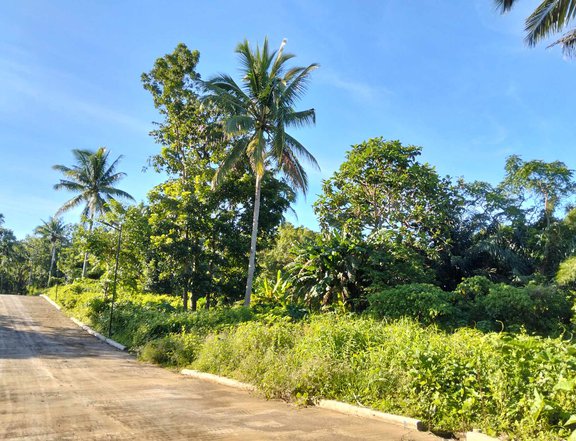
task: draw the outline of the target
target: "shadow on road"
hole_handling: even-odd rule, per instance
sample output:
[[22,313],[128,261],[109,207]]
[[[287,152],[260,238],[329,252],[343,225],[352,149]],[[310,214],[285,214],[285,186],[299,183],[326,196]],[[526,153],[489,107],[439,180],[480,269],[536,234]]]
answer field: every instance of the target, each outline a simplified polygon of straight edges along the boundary
[[118,357],[119,352],[89,335],[84,331],[76,327],[65,318],[63,324],[56,312],[48,311],[53,314],[56,323],[49,325],[41,325],[38,321],[0,314],[0,359],[46,358],[111,357]]

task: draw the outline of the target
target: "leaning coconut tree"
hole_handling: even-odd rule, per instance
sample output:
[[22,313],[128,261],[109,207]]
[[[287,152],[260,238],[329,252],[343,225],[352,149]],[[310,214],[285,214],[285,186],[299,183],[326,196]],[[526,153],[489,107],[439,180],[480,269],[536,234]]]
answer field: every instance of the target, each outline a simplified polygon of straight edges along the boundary
[[[76,163],[71,167],[60,165],[54,165],[53,169],[61,172],[66,177],[54,186],[54,190],[65,190],[76,193],[74,197],[65,203],[57,212],[57,216],[78,206],[84,204],[82,215],[88,220],[89,232],[92,231],[95,216],[107,211],[107,203],[118,198],[130,200],[134,200],[132,196],[126,192],[114,187],[126,174],[115,170],[122,156],[120,156],[110,164],[108,159],[109,153],[104,146],[95,151],[76,149],[72,150]],[[83,262],[82,279],[86,273],[88,253],[85,253]]]
[[252,286],[255,268],[255,259],[262,180],[266,172],[275,173],[280,171],[295,189],[306,192],[308,185],[307,174],[299,160],[300,156],[318,169],[318,164],[310,152],[297,140],[285,131],[289,128],[315,124],[315,109],[298,111],[293,108],[305,91],[312,71],[317,68],[318,64],[312,64],[306,67],[288,67],[287,62],[295,55],[284,53],[285,39],[278,51],[270,51],[266,38],[262,47],[252,50],[247,40],[237,46],[236,51],[240,59],[242,76],[240,85],[229,75],[221,74],[204,83],[208,92],[206,99],[226,111],[227,116],[224,121],[224,129],[233,141],[226,157],[215,174],[212,186],[217,186],[231,170],[246,157],[255,176],[255,193],[250,255],[244,305],[250,306]]

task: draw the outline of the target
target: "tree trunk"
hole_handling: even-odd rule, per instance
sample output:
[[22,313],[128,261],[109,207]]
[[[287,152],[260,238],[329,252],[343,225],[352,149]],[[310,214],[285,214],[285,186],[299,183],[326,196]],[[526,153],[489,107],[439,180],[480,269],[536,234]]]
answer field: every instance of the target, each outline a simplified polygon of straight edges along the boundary
[[[84,257],[82,272],[82,274],[81,278],[84,279],[85,277],[87,267],[88,253],[89,252],[85,252]],[[91,233],[93,228],[93,221],[94,213],[92,213],[90,214],[89,225],[89,233]]]
[[48,279],[47,287],[49,288],[50,287],[53,270],[54,264],[55,263],[56,249],[55,243],[52,244],[51,260],[49,272]]
[[262,176],[257,175],[256,176],[256,184],[254,205],[253,222],[250,253],[249,262],[248,273],[245,296],[244,306],[249,307],[250,305],[253,280],[255,269],[255,262],[256,248],[258,229],[258,225],[260,206]]
[[197,292],[198,290],[194,282],[194,277],[196,274],[196,255],[192,255],[192,279],[190,284],[191,286],[191,310],[195,312],[197,309],[197,302],[198,294]]
[[550,227],[551,219],[551,214],[549,208],[549,202],[548,193],[546,192],[544,192],[544,208],[546,220],[546,225],[548,229]]
[[189,284],[188,279],[184,285],[182,296],[183,306],[183,310],[186,311],[187,311],[188,307],[188,290]]

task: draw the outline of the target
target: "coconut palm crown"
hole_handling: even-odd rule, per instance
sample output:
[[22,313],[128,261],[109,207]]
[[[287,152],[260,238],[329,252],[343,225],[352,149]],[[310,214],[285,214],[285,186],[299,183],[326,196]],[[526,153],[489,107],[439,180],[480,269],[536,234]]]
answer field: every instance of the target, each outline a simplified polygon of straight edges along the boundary
[[[525,25],[526,34],[525,41],[530,46],[534,46],[540,41],[555,33],[563,32],[570,21],[576,17],[576,0],[543,0],[526,20]],[[572,29],[565,34],[550,46],[561,45],[565,54],[569,56],[576,56],[576,29]],[[517,0],[494,0],[501,12],[507,12],[513,7]]]
[[130,200],[134,200],[132,196],[124,191],[113,186],[124,177],[125,173],[116,171],[117,165],[122,156],[118,157],[112,164],[108,164],[109,153],[104,146],[95,151],[76,149],[72,150],[76,163],[71,167],[60,165],[54,165],[53,169],[62,172],[66,178],[53,186],[55,190],[67,190],[78,194],[62,205],[55,215],[59,215],[74,208],[83,203],[85,204],[82,215],[92,220],[95,214],[106,211],[106,203],[119,197]]
[[[116,171],[117,164],[122,157],[121,155],[109,165],[108,160],[109,152],[103,146],[95,151],[76,149],[72,150],[76,164],[71,167],[60,165],[54,165],[53,169],[62,172],[66,178],[53,186],[55,190],[67,190],[78,194],[63,204],[56,214],[57,216],[84,203],[82,215],[88,219],[89,225],[89,231],[92,231],[93,221],[96,214],[102,213],[108,210],[106,204],[119,198],[134,200],[132,196],[126,192],[113,186],[124,177],[125,173]],[[82,273],[82,277],[85,277],[87,264],[87,254],[85,252]]]
[[311,72],[319,67],[315,63],[305,67],[287,67],[287,62],[295,56],[284,52],[286,40],[283,41],[278,51],[270,51],[267,38],[261,49],[258,45],[254,51],[246,40],[237,46],[236,51],[240,58],[242,76],[240,86],[230,75],[220,74],[204,83],[208,93],[205,100],[213,103],[226,112],[227,116],[224,120],[224,129],[231,141],[231,146],[227,156],[214,176],[213,186],[217,186],[224,178],[242,159],[247,157],[256,178],[256,184],[252,238],[245,304],[249,306],[254,268],[261,185],[266,170],[273,172],[279,171],[295,189],[306,192],[308,185],[307,175],[299,159],[303,158],[318,169],[318,165],[312,154],[297,140],[286,132],[287,128],[311,125],[315,123],[315,109],[299,111],[294,109],[294,105],[302,96],[306,90]]

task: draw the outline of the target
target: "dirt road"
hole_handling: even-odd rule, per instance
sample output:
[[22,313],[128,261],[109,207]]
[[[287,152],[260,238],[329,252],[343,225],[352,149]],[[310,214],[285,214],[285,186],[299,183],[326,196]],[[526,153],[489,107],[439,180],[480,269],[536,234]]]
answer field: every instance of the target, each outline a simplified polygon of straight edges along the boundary
[[279,401],[268,401],[248,393],[193,379],[150,365],[138,362],[131,356],[116,350],[87,334],[41,298],[0,295],[0,440],[273,440],[439,440],[431,435],[406,430],[376,421],[347,416],[317,408],[298,409]]

